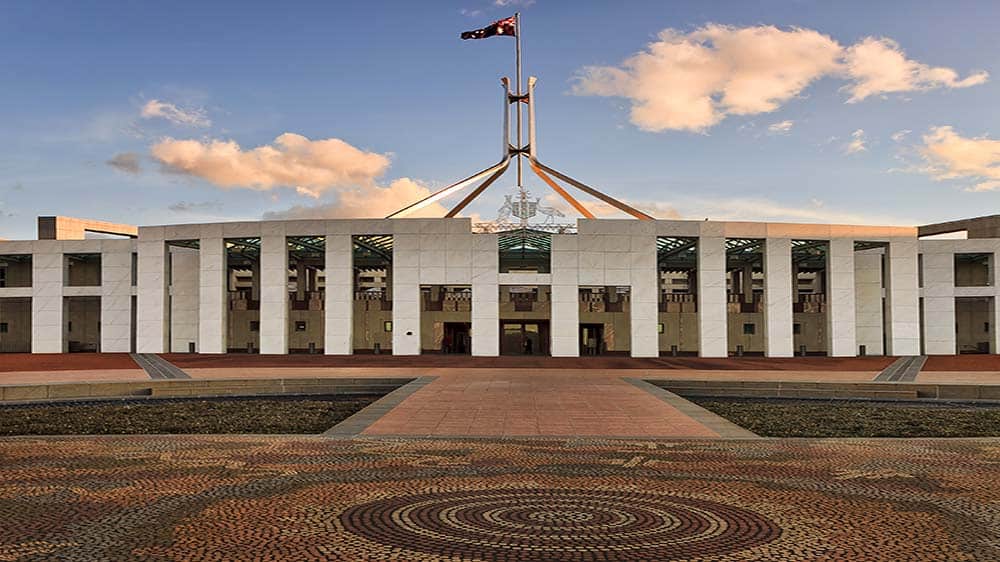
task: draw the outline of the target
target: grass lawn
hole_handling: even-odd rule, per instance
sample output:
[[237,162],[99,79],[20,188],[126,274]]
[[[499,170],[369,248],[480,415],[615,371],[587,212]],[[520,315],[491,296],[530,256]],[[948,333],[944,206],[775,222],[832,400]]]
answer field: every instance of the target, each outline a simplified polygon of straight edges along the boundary
[[690,397],[691,401],[761,436],[774,437],[985,437],[1000,436],[1000,405],[945,404],[777,399]]
[[271,397],[176,399],[131,399],[122,401],[0,406],[0,435],[148,434],[316,434],[325,431],[381,397],[381,395],[353,395],[345,396]]

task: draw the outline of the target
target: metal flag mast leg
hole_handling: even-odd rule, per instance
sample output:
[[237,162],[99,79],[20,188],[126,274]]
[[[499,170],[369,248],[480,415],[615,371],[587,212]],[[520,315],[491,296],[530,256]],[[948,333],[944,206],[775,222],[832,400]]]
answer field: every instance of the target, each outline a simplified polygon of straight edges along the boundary
[[[523,89],[522,78],[521,29],[519,12],[513,16],[515,33],[515,80],[516,92],[511,92],[509,79],[505,77],[500,80],[504,90],[503,135],[503,152],[501,160],[492,166],[444,188],[388,216],[387,218],[401,218],[462,190],[475,182],[485,180],[444,216],[448,218],[454,217],[499,178],[508,168],[512,158],[516,159],[516,179],[522,210],[528,206],[527,193],[523,185],[522,157],[527,155],[532,171],[585,218],[595,218],[594,214],[552,179],[551,175],[635,218],[642,220],[655,220],[651,216],[636,209],[540,162],[536,153],[534,86],[537,81],[536,77],[529,77],[527,91]],[[528,104],[528,143],[523,145],[522,103]],[[510,104],[517,104],[515,113],[516,145],[510,142]],[[528,219],[526,215],[520,219],[522,228],[526,228]],[[510,21],[502,20],[494,25]]]

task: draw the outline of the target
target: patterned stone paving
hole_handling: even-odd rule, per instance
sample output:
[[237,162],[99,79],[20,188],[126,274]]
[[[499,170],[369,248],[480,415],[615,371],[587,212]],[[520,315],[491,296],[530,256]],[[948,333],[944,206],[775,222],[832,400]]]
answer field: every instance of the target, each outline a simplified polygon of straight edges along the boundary
[[187,560],[487,561],[850,560],[999,560],[1000,544],[1000,440],[780,440],[722,441],[321,439],[272,436],[149,436],[145,437],[15,438],[0,440],[0,561]]

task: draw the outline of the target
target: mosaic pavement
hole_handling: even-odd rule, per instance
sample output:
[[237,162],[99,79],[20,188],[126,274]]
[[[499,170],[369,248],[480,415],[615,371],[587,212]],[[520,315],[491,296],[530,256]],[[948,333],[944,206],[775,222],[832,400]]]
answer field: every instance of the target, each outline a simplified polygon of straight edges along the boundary
[[999,560],[1000,544],[1000,440],[767,440],[741,441],[416,440],[219,436],[20,438],[0,440],[0,561],[29,560],[185,560],[492,561],[837,560]]

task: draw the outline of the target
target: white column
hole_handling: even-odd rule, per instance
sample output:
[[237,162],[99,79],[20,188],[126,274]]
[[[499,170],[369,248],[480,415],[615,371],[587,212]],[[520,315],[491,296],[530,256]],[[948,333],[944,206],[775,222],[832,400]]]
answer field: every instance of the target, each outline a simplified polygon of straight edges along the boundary
[[864,250],[855,253],[855,294],[856,342],[857,346],[865,345],[867,355],[881,355],[885,353],[883,343],[883,310],[882,263],[883,255],[882,250]]
[[[422,252],[419,234],[400,234],[394,235],[393,250],[393,273],[392,277],[393,297],[393,355],[419,355],[421,338],[420,329],[420,278],[421,266],[398,265],[400,261],[407,263],[401,254],[409,252]],[[444,273],[443,264],[439,269]]]
[[579,268],[578,235],[551,235],[551,355],[559,357],[579,357]]
[[630,236],[629,260],[631,280],[630,308],[631,312],[631,357],[655,357],[659,355],[657,280],[657,248],[655,235],[649,236]]
[[[793,308],[792,304],[793,292],[791,266],[791,240],[786,238],[766,238],[765,243],[764,265],[765,279],[764,301],[765,307],[764,323],[765,333],[765,354],[769,357],[789,357],[793,355]],[[752,287],[747,287],[748,292]]]
[[35,250],[32,257],[32,313],[31,321],[32,353],[61,353],[65,351],[63,334],[65,330],[63,318],[63,310],[64,260],[60,243],[56,241],[41,241],[34,244]]
[[838,357],[851,357],[857,354],[856,334],[855,287],[855,259],[853,239],[832,239],[829,244],[827,262],[826,306],[827,314],[827,335],[828,355]]
[[471,353],[475,356],[499,356],[499,292],[498,277],[499,273],[498,238],[496,234],[472,234],[472,270]]
[[100,351],[105,352],[113,352],[126,353],[131,351],[131,285],[132,245],[131,241],[109,241],[102,241],[101,270],[101,336]]
[[227,349],[227,269],[224,239],[220,237],[200,238],[199,276],[199,353],[225,353]]
[[897,239],[890,241],[887,257],[886,306],[888,314],[886,319],[888,348],[888,354],[896,356],[910,356],[920,354],[919,300],[917,270],[917,239]]
[[726,273],[725,269],[726,261],[725,237],[703,236],[698,239],[698,264],[697,268],[699,329],[699,357],[724,357],[728,356],[727,339],[727,318]]
[[324,353],[328,355],[349,355],[353,353],[353,249],[352,236],[348,234],[327,234],[324,271],[325,275],[325,332]]
[[956,317],[954,287],[955,283],[954,270],[954,255],[951,251],[936,244],[927,244],[923,249],[923,293],[924,321],[923,332],[925,353],[929,355],[955,355],[957,350],[955,325]]
[[158,237],[155,231],[151,232],[141,228],[137,245],[138,249],[137,280],[137,328],[136,349],[137,353],[162,353],[168,350],[167,303],[167,274],[166,245],[161,233]]
[[172,247],[169,252],[171,278],[170,279],[170,348],[172,352],[185,353],[189,351],[189,343],[194,342],[196,351],[198,351],[199,321],[199,254],[197,250],[179,247]]
[[[288,254],[286,238],[283,232],[262,235],[261,242],[260,267],[261,277],[260,326],[260,354],[288,354]],[[269,225],[270,229],[282,225]]]

